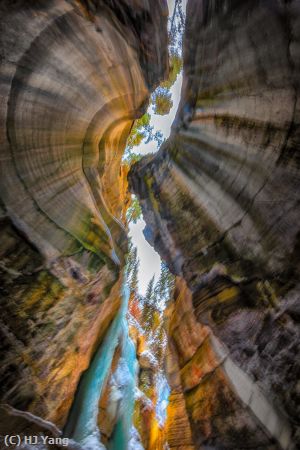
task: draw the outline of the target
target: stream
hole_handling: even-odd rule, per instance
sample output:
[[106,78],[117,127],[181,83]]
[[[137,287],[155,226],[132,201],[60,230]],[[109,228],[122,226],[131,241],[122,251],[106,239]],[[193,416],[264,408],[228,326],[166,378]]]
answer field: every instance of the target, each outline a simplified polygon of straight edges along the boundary
[[130,337],[126,318],[124,317],[122,327],[121,344],[122,348],[121,357],[119,361],[118,366],[113,376],[113,385],[116,391],[119,391],[119,408],[118,415],[119,417],[111,440],[108,446],[108,450],[126,450],[129,442],[132,423],[132,417],[134,409],[135,397],[134,395],[135,391],[137,370],[138,366],[135,347]]
[[[64,435],[80,444],[86,450],[101,450],[105,449],[100,440],[100,432],[97,425],[99,409],[99,401],[109,374],[114,353],[121,338],[122,354],[120,362],[126,368],[122,371],[128,375],[123,385],[124,397],[121,403],[122,412],[114,438],[114,442],[110,448],[112,450],[125,450],[131,422],[131,417],[134,404],[134,395],[130,393],[134,388],[134,381],[136,361],[134,345],[129,337],[126,319],[126,315],[129,297],[129,289],[123,282],[122,303],[120,310],[111,324],[107,333],[95,354],[89,367],[82,376],[79,385],[64,432]],[[124,406],[127,402],[128,406]]]
[[[117,421],[111,438],[107,446],[107,450],[145,450],[140,442],[139,435],[132,423],[135,401],[135,390],[137,385],[138,371],[138,364],[135,347],[130,337],[126,315],[128,310],[128,303],[130,294],[125,275],[122,290],[122,302],[120,310],[112,322],[103,340],[96,351],[89,366],[82,376],[80,381],[64,432],[65,436],[76,442],[86,450],[106,450],[105,446],[101,442],[100,431],[98,427],[99,411],[99,401],[108,380],[115,351],[119,343],[121,347],[121,355],[116,369],[110,379],[110,396],[108,408],[115,408],[117,412]],[[142,232],[145,225],[141,217],[135,224],[131,223],[129,229],[129,234],[133,243],[137,247],[140,264],[138,285],[140,293],[144,295],[147,285],[153,274],[158,280],[161,260],[159,256],[147,242]],[[165,138],[169,136],[171,127],[178,105],[182,80],[182,75],[180,72],[170,91],[173,101],[173,105],[168,115],[162,117],[152,113],[151,124],[156,132],[160,128]],[[160,427],[163,427],[166,419],[166,412],[170,391],[165,374],[160,368],[156,376],[155,387],[157,394],[157,403],[155,409],[157,421]],[[153,143],[143,143],[139,148],[139,154],[145,154],[158,150],[153,147]],[[175,5],[175,0],[167,0],[171,18]],[[182,0],[183,11],[185,10],[186,0]],[[151,269],[149,270],[149,261],[151,261]]]

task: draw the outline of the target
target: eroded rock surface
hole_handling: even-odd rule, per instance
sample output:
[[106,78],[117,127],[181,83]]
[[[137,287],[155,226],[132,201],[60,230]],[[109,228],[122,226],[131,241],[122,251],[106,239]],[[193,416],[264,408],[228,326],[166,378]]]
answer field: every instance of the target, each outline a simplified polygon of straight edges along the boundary
[[[146,222],[145,236],[165,260],[173,273],[184,278],[191,292],[195,322],[182,333],[182,323],[171,337],[179,346],[187,349],[191,362],[181,361],[180,380],[189,387],[184,394],[196,448],[245,448],[271,448],[269,428],[265,435],[255,430],[266,431],[266,424],[251,413],[252,426],[240,410],[240,401],[227,386],[230,375],[219,370],[213,371],[213,377],[206,378],[206,386],[199,389],[191,374],[199,369],[198,358],[209,364],[211,351],[200,346],[202,351],[180,344],[196,332],[194,327],[208,327],[228,349],[233,363],[262,388],[265,397],[288,422],[292,430],[289,439],[273,437],[280,447],[289,448],[299,441],[299,318],[296,305],[299,300],[299,198],[299,63],[300,13],[299,2],[262,1],[230,1],[216,2],[190,0],[188,4],[184,51],[184,78],[181,102],[171,136],[156,156],[147,156],[133,166],[129,176],[131,189],[139,197]],[[234,423],[231,435],[236,431],[237,443],[227,440],[226,426]],[[242,440],[237,435],[243,436],[244,419],[250,427]],[[208,422],[199,435],[199,423],[203,424],[204,413]],[[232,410],[233,415],[227,423],[226,411]],[[215,416],[221,419],[220,425],[216,424]]]
[[[268,394],[261,388],[261,384],[257,383],[235,364],[228,349],[218,340],[209,326],[199,323],[193,305],[191,292],[181,280],[177,280],[174,301],[170,306],[168,312],[168,322],[169,350],[166,362],[168,376],[172,389],[172,393],[170,397],[169,414],[170,443],[176,448],[176,444],[190,445],[194,448],[223,448],[234,449],[255,448],[264,449],[289,448],[291,441],[292,429],[280,407],[271,401]],[[276,440],[279,446],[275,444]]]
[[[184,50],[184,80],[182,98],[171,136],[156,156],[148,156],[133,167],[130,176],[131,189],[139,196],[147,224],[146,235],[178,278],[173,302],[168,311],[169,346],[165,365],[171,389],[167,420],[162,430],[154,419],[155,390],[151,384],[156,370],[137,332],[137,354],[140,365],[139,381],[151,401],[152,410],[145,410],[147,396],[136,403],[134,419],[144,445],[159,450],[167,443],[173,450],[214,449],[292,449],[299,445],[299,215],[299,64],[300,10],[298,1],[223,0],[188,0]],[[2,1],[0,6],[0,96],[1,175],[0,180],[0,247],[1,345],[0,400],[16,409],[1,408],[0,434],[36,431],[45,433],[43,420],[53,421],[60,428],[65,424],[80,377],[120,307],[122,272],[127,245],[126,231],[122,224],[128,200],[126,167],[120,170],[120,161],[133,120],[144,113],[150,93],[167,72],[166,2],[159,0],[96,0]],[[102,393],[99,405],[102,442],[109,443],[117,417],[118,402],[108,404],[115,386],[111,382]],[[110,375],[112,379],[119,360],[117,348]],[[33,427],[28,417],[38,418]],[[19,410],[29,412],[32,416],[20,415]]]
[[[142,115],[146,107],[150,91],[167,73],[167,10],[165,2],[127,1],[50,1],[2,1],[0,7],[0,66],[1,206],[1,267],[1,401],[20,409],[28,410],[61,426],[65,423],[81,373],[86,369],[93,353],[120,306],[121,272],[127,247],[127,236],[122,222],[128,201],[126,171],[120,169],[120,162],[133,120]],[[1,422],[1,433],[16,432],[16,423],[3,415]]]

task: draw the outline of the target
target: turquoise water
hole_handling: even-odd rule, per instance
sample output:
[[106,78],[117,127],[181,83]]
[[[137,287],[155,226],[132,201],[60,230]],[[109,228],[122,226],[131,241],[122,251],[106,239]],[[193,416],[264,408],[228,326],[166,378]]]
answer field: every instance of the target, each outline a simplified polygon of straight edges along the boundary
[[[99,401],[109,375],[113,357],[117,345],[121,344],[121,355],[116,369],[110,381],[112,388],[110,402],[116,404],[118,409],[116,425],[111,439],[108,445],[108,450],[127,450],[132,436],[132,418],[134,409],[138,362],[136,356],[136,349],[129,335],[128,325],[126,315],[128,307],[129,291],[124,282],[121,308],[111,324],[103,341],[97,350],[88,369],[84,372],[79,385],[67,424],[64,431],[64,435],[77,442],[86,450],[106,450],[100,439],[100,432],[98,428]],[[166,417],[166,409],[170,391],[166,378],[161,370],[157,375],[156,384],[158,395],[158,400],[156,406],[156,415],[160,426],[164,424]],[[142,445],[137,440],[133,440],[132,449],[143,449]]]
[[109,450],[127,450],[132,424],[132,418],[134,407],[135,399],[134,392],[135,394],[137,363],[135,347],[129,335],[128,326],[127,322],[124,318],[122,328],[122,352],[118,367],[114,375],[115,381],[121,393],[121,398],[118,421],[115,428],[112,438],[108,446]]
[[[74,440],[83,446],[87,450],[103,450],[104,448],[100,441],[100,433],[97,425],[99,400],[107,379],[116,347],[120,338],[124,339],[124,323],[126,324],[125,316],[127,311],[129,296],[129,291],[124,282],[122,297],[122,304],[120,310],[111,325],[103,341],[96,352],[89,367],[84,373],[81,379],[64,433],[68,437]],[[124,352],[130,359],[130,365],[132,365],[133,355],[133,351],[130,343],[123,344]],[[122,446],[117,449],[121,450]]]

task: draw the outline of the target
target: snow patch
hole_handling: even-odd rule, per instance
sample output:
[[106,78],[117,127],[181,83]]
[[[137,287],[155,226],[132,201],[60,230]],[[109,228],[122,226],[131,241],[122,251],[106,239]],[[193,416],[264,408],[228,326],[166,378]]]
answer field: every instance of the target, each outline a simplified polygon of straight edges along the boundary
[[144,448],[141,442],[141,439],[139,434],[137,430],[134,426],[132,426],[130,432],[130,437],[128,445],[128,450],[144,450]]

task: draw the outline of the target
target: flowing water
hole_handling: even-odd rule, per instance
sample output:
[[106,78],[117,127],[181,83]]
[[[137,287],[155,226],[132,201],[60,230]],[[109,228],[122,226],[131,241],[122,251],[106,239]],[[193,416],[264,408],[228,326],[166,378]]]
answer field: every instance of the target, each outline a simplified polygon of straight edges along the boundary
[[123,318],[122,329],[122,335],[121,339],[122,345],[121,357],[119,361],[118,366],[113,376],[113,384],[116,390],[118,390],[120,399],[118,415],[118,420],[111,440],[108,447],[109,450],[126,450],[129,442],[132,423],[132,416],[134,408],[135,398],[134,396],[136,383],[136,378],[138,363],[137,363],[135,347],[129,335],[128,326],[126,318]]
[[[124,280],[123,286],[122,303],[120,310],[110,326],[104,339],[97,350],[89,367],[82,376],[68,420],[63,434],[78,443],[86,450],[106,450],[102,442],[98,426],[99,402],[109,376],[113,358],[117,345],[121,344],[121,356],[116,369],[110,380],[110,396],[108,408],[115,408],[117,412],[117,422],[108,446],[108,450],[144,450],[140,442],[139,434],[132,424],[132,417],[134,409],[138,366],[134,344],[130,338],[126,316],[129,298],[129,290]],[[158,278],[160,269],[160,258],[148,244],[142,232],[144,225],[143,219],[139,219],[136,225],[131,223],[129,233],[133,243],[137,247],[140,261],[139,280],[139,291],[144,291],[153,274]],[[155,385],[157,394],[156,415],[159,426],[163,428],[166,418],[166,412],[170,390],[164,373],[160,368],[156,376]],[[177,109],[182,78],[180,73],[171,90],[173,106],[168,116],[163,117],[152,114],[151,126],[161,128],[165,139],[170,133],[170,128]],[[144,143],[137,153],[145,154],[156,150],[150,143],[148,146]],[[169,8],[171,15],[174,8],[175,0],[168,0]],[[182,5],[185,10],[186,0],[182,0]],[[151,270],[149,270],[149,261],[151,261]]]
[[[124,342],[124,327],[127,326],[125,317],[128,305],[129,295],[129,291],[124,282],[123,288],[122,303],[120,310],[111,325],[103,341],[96,352],[89,367],[82,376],[75,398],[67,424],[64,431],[65,436],[69,437],[81,445],[87,450],[101,450],[105,448],[100,441],[100,433],[97,425],[99,408],[99,401],[109,373],[115,349],[121,336]],[[132,359],[134,358],[131,344],[127,342],[122,345],[126,356],[130,353]]]

